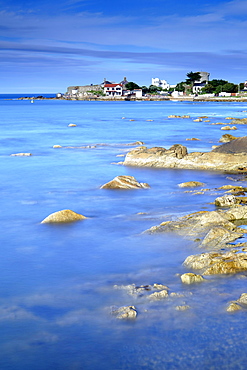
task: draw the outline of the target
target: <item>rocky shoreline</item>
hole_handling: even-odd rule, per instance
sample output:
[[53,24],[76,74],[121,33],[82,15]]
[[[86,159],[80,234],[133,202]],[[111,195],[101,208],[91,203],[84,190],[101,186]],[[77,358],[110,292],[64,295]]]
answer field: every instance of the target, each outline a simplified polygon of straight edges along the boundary
[[[184,260],[183,265],[188,271],[178,276],[183,286],[195,285],[199,288],[209,281],[209,277],[236,275],[246,279],[247,265],[247,246],[246,237],[247,231],[244,227],[247,223],[247,207],[245,203],[247,188],[240,186],[226,185],[217,189],[224,192],[223,196],[215,198],[215,211],[201,211],[183,216],[174,220],[166,221],[143,232],[150,234],[175,234],[191,241],[198,250],[198,254],[190,255]],[[142,146],[130,151],[122,164],[128,166],[146,166],[168,168],[181,168],[203,170],[212,170],[242,173],[246,171],[247,165],[247,137],[242,137],[231,141],[208,153],[194,153],[188,154],[187,148],[178,144],[168,149],[158,147],[149,149]],[[144,302],[165,301],[167,306],[178,311],[186,311],[192,308],[190,298],[195,293],[189,292],[186,288],[181,292],[172,291],[165,284],[155,284],[137,286],[133,284],[129,286],[115,286],[115,288],[124,290],[128,295],[137,296]],[[138,307],[131,305],[112,309],[112,314],[119,319],[136,319],[139,311]],[[243,292],[236,300],[227,302],[224,308],[225,312],[231,312],[243,310],[247,310],[247,293]],[[201,187],[205,184],[194,181],[177,185],[181,188],[200,187],[201,193],[208,190]],[[145,304],[147,312],[148,303]]]

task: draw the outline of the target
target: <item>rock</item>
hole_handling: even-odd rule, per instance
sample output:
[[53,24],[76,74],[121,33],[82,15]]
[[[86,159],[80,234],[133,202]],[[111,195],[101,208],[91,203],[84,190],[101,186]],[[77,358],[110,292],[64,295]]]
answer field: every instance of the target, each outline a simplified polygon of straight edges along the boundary
[[243,137],[241,137],[224,144],[215,149],[214,152],[221,153],[233,154],[240,153],[247,153],[247,136]]
[[32,154],[30,153],[14,153],[16,154],[11,154],[11,156],[32,156]]
[[186,141],[200,141],[200,139],[196,138],[187,138]]
[[238,311],[242,309],[242,307],[236,303],[233,302],[229,304],[226,310],[228,312],[233,312]]
[[78,125],[74,124],[69,124],[68,127],[76,127]]
[[101,189],[146,189],[151,187],[146,183],[140,183],[132,176],[117,176],[111,181],[101,186]]
[[230,134],[225,134],[220,138],[219,142],[226,143],[236,139],[238,138]]
[[242,147],[237,147],[235,152],[228,152],[227,148],[222,147],[235,143],[239,138],[228,143],[224,144],[209,152],[204,153],[200,152],[188,153],[187,148],[179,144],[174,145],[168,150],[161,147],[154,147],[149,149],[145,147],[135,149],[128,152],[123,163],[124,165],[131,166],[139,166],[163,168],[171,168],[190,169],[205,170],[228,171],[240,172],[247,171],[247,144],[245,148],[245,152],[243,152]]
[[184,262],[184,265],[189,268],[197,270],[197,269],[202,271],[203,275],[229,274],[234,274],[243,271],[247,270],[247,254],[238,250],[233,250],[225,253],[223,252],[215,252],[205,253],[198,255],[194,255],[188,256]]
[[181,118],[181,116],[179,115],[169,115],[168,118]]
[[243,236],[243,234],[241,233],[236,232],[232,232],[221,226],[216,226],[212,228],[211,228],[205,237],[200,245],[200,247],[207,247],[220,248],[225,245],[224,244],[233,242]]
[[124,306],[117,309],[112,310],[112,314],[116,316],[117,319],[135,319],[137,316],[137,311],[135,307],[136,306]]
[[221,207],[228,207],[237,206],[235,205],[240,203],[240,202],[235,196],[231,194],[228,194],[221,197],[217,197],[215,200],[215,205]]
[[178,311],[183,311],[187,310],[191,308],[189,305],[179,305],[181,306],[177,306],[174,308]]
[[247,305],[247,293],[242,293],[240,297],[237,301],[237,302],[242,304]]
[[204,276],[193,274],[195,273],[186,273],[182,275],[181,274],[181,279],[182,283],[186,284],[190,284],[202,282],[204,280],[206,280],[202,277]]
[[41,223],[67,223],[76,221],[86,219],[86,217],[71,210],[65,209],[67,210],[62,210],[51,214],[44,219]]
[[155,283],[154,285],[153,283],[153,288],[159,290],[168,290],[168,287],[162,284],[159,284]]
[[198,118],[196,119],[192,120],[195,122],[201,122],[202,120],[202,118]]
[[62,146],[60,145],[54,145],[53,148],[62,148]]
[[155,292],[153,293],[148,296],[148,299],[153,300],[158,300],[168,297],[168,292],[165,288],[164,290],[159,290],[161,291]]
[[237,127],[235,126],[225,126],[221,127],[221,130],[237,130]]
[[193,187],[204,186],[205,184],[201,182],[195,181],[188,181],[190,182],[186,182],[178,184],[178,186],[182,188],[187,187]]

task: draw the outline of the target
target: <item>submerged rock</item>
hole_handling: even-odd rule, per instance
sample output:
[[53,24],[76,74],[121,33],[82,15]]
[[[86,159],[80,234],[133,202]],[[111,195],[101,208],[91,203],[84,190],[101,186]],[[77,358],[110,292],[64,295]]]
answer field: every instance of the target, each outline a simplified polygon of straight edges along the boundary
[[205,184],[201,182],[195,181],[188,181],[190,182],[186,182],[178,184],[178,186],[182,188],[187,187],[195,187],[204,186]]
[[80,220],[86,219],[86,217],[80,214],[73,212],[75,211],[70,210],[66,209],[68,210],[62,210],[51,214],[44,219],[41,223],[67,223]]
[[146,189],[151,187],[146,183],[140,183],[132,176],[117,176],[111,181],[101,186],[101,189]]
[[148,299],[153,300],[158,300],[168,297],[168,291],[166,289],[162,289],[164,290],[161,290],[157,292],[155,292],[149,295],[148,298]]
[[137,311],[135,307],[136,306],[125,306],[115,309],[112,310],[112,314],[116,316],[117,319],[135,319],[137,316]]
[[243,309],[247,309],[247,293],[242,293],[239,299],[235,301],[231,302],[230,303],[227,308],[226,311],[231,312],[237,311]]
[[32,154],[30,153],[13,153],[15,154],[11,154],[11,156],[32,156]]

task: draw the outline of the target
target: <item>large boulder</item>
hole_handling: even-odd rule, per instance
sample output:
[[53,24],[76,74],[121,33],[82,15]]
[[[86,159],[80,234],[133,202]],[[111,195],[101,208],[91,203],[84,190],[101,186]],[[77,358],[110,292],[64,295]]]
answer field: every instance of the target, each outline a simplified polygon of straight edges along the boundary
[[215,205],[221,207],[231,207],[235,206],[240,203],[240,200],[232,194],[227,194],[221,197],[217,197],[215,200]]
[[243,137],[241,137],[224,144],[221,145],[214,149],[213,152],[222,153],[232,154],[241,153],[247,153],[247,136]]
[[143,189],[150,188],[150,186],[146,183],[140,183],[132,176],[118,176],[114,178],[114,179],[107,183],[101,186],[101,189]]
[[57,212],[55,212],[46,217],[41,223],[67,223],[76,221],[86,219],[86,217],[71,210],[67,209],[66,210],[62,210]]

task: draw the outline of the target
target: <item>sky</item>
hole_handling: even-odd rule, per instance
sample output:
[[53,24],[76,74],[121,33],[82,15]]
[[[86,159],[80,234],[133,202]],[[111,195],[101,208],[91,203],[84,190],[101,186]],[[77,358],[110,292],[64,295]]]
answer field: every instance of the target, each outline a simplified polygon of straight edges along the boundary
[[116,0],[0,0],[0,93],[49,93],[66,92],[68,86],[94,84],[102,83],[105,77],[108,81],[120,82],[125,77],[141,86],[150,86],[152,77],[164,79],[172,85],[185,80],[188,72],[206,71],[210,73],[210,79],[222,79],[237,83],[247,81],[247,49],[246,45],[247,27],[247,0],[241,0]]

